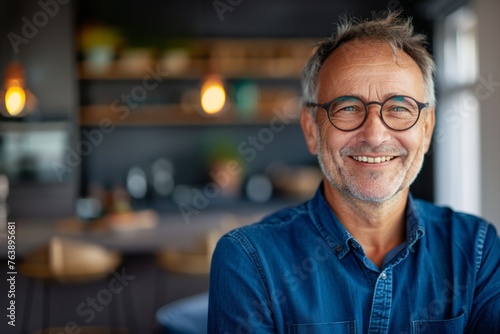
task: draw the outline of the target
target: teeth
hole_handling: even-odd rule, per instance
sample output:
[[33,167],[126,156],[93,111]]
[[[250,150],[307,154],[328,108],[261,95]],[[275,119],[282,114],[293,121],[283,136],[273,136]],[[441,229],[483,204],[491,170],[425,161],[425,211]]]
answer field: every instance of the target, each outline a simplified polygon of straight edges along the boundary
[[354,159],[361,162],[374,163],[379,163],[389,161],[394,157],[390,156],[376,157],[358,156],[353,156],[353,160]]

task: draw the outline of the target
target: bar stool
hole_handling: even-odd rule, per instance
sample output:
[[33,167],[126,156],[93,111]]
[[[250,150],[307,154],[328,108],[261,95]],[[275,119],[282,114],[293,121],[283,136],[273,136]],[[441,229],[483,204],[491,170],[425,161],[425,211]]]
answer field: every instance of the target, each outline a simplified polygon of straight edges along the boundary
[[[43,306],[42,315],[42,330],[36,333],[49,333],[50,319],[50,294],[49,287],[52,282],[69,283],[82,283],[94,281],[104,278],[121,263],[121,256],[118,252],[109,250],[103,247],[85,242],[57,237],[52,237],[47,244],[25,257],[19,265],[19,270],[28,280],[28,286],[25,301],[25,308],[21,333],[26,333],[31,314],[31,307],[34,297],[34,283],[39,280],[42,284],[42,302]],[[82,333],[100,333],[98,327],[81,327]]]
[[[212,256],[218,241],[223,235],[233,229],[241,226],[242,219],[230,214],[226,214],[217,227],[207,232],[199,245],[198,249],[194,249],[190,252],[172,249],[164,249],[158,253],[156,259],[159,267],[168,272],[191,275],[209,275]],[[174,302],[164,305],[157,309],[155,316],[156,323],[159,327],[158,332],[164,334],[197,334],[206,333],[208,314],[208,293],[206,291],[195,295],[183,298]]]

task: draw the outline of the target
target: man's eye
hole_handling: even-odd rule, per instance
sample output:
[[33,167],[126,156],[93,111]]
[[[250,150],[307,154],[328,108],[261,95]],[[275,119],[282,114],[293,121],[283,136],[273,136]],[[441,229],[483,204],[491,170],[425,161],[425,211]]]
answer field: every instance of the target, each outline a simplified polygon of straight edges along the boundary
[[407,111],[407,109],[403,107],[399,106],[394,106],[392,109],[392,111],[402,112]]
[[339,110],[340,111],[344,111],[353,112],[358,110],[359,109],[354,106],[346,106],[348,107],[344,107]]

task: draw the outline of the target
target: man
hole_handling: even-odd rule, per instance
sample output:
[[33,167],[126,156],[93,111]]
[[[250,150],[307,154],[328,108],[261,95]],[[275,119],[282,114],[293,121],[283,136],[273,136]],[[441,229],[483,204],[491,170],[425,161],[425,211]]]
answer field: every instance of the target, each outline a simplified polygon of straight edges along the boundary
[[426,50],[424,36],[414,33],[410,21],[402,20],[396,13],[389,13],[385,18],[355,23],[348,21],[339,27],[336,36],[321,43],[305,67],[303,75],[304,101],[301,123],[309,151],[317,156],[324,178],[314,198],[302,205],[275,213],[257,224],[232,231],[219,241],[212,261],[208,329],[212,333],[500,333],[500,241],[493,226],[479,218],[413,199],[409,193],[409,187],[418,174],[430,145],[435,121],[433,76],[434,62]]

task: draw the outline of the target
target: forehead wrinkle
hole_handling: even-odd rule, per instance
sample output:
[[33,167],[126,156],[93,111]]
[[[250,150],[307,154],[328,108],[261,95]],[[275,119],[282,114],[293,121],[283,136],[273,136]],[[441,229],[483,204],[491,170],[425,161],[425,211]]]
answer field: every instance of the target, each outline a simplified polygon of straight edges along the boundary
[[406,87],[402,87],[399,81],[388,79],[386,74],[384,75],[383,82],[379,81],[373,82],[368,82],[365,80],[366,85],[355,85],[356,80],[352,78],[348,79],[349,80],[337,81],[333,80],[329,82],[328,89],[326,95],[322,100],[331,100],[338,97],[345,96],[353,96],[358,98],[367,102],[370,100],[378,101],[382,101],[392,96],[399,95],[407,95],[411,96],[415,92],[408,91]]
[[[392,95],[425,95],[423,77],[419,67],[413,59],[403,51],[398,49],[396,53],[387,45],[375,48],[373,44],[364,44],[354,48],[348,47],[347,51],[337,50],[325,60],[318,77],[318,99],[324,100],[342,95],[358,95],[366,99],[373,95],[382,98]],[[355,51],[350,58],[348,51]]]

